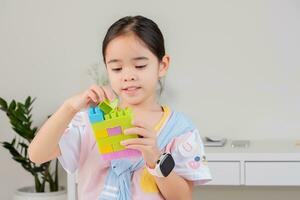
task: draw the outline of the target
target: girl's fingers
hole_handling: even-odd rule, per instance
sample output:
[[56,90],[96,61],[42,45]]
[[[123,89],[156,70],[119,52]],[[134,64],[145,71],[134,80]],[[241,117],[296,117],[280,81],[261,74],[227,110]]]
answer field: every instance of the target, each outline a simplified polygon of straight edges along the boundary
[[120,142],[122,146],[123,145],[125,146],[132,145],[137,145],[150,146],[156,143],[152,140],[154,139],[138,138],[132,138],[134,139],[130,139],[124,140]]
[[115,95],[112,90],[109,86],[102,86],[101,89],[102,89],[109,100],[112,101],[116,98]]
[[87,101],[85,106],[89,106],[96,107],[97,105],[96,101],[95,103],[88,95],[87,100]]
[[145,146],[143,145],[130,145],[126,146],[126,148],[131,149],[133,149],[138,150],[142,152],[145,148]]
[[97,96],[94,92],[93,93],[90,89],[87,94],[87,95],[93,102],[97,103],[98,101]]
[[129,134],[139,134],[137,135],[141,136],[145,138],[153,138],[156,136],[151,132],[150,132],[147,130],[143,128],[139,127],[131,127],[133,128],[129,128],[124,130],[124,134],[128,135]]
[[99,96],[100,102],[104,100],[105,99],[109,99],[110,101],[114,100],[115,96],[112,90],[109,86],[101,86],[101,87],[97,85],[92,85],[90,89],[93,91]]
[[96,94],[97,94],[98,98],[96,99],[99,99],[99,102],[103,101],[105,97],[104,93],[100,87],[96,85],[92,85],[90,89],[92,91]]
[[153,128],[149,125],[144,122],[142,122],[138,120],[134,119],[132,122],[133,127],[134,126],[143,128],[147,130],[152,131]]

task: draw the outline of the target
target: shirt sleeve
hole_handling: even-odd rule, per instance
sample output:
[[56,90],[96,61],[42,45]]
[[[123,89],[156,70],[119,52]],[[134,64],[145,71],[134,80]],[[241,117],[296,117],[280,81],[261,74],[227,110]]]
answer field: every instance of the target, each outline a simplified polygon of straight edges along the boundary
[[204,151],[204,146],[198,130],[196,129],[193,130],[175,138],[167,145],[166,150],[171,153],[173,158],[174,158],[175,164],[174,170],[177,174],[181,176],[187,180],[192,181],[196,185],[200,185],[205,183],[211,180],[211,175],[206,159]]
[[82,112],[77,112],[71,121],[61,137],[59,142],[59,146],[61,153],[61,154],[58,158],[63,168],[69,173],[74,173],[78,167],[81,153],[81,146],[84,134],[85,125],[84,120],[84,113]]

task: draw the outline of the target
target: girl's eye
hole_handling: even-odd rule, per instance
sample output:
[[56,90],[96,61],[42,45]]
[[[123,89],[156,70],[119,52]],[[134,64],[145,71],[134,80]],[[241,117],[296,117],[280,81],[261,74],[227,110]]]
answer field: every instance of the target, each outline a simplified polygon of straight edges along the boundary
[[136,66],[137,69],[138,67],[138,69],[146,67],[146,65],[139,65],[141,66]]
[[112,71],[121,71],[122,68],[112,68]]

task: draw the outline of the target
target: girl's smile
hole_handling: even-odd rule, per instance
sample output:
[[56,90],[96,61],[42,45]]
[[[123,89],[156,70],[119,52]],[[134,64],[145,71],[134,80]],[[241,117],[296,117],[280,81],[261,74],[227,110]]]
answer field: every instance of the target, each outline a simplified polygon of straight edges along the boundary
[[128,95],[131,96],[137,95],[135,94],[140,91],[141,87],[135,86],[129,86],[124,88],[123,87],[122,92],[123,92]]

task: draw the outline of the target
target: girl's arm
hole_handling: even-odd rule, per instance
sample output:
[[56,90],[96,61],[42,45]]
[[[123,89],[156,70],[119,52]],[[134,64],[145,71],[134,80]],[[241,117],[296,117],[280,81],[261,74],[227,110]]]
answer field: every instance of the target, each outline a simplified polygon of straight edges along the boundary
[[160,191],[166,200],[192,200],[192,193],[193,183],[189,181],[185,180],[185,179],[178,175],[173,171],[166,177],[155,177],[156,183]]
[[36,163],[43,163],[48,161],[60,155],[60,150],[58,144],[61,136],[76,113],[77,112],[69,103],[65,102],[44,124],[39,131],[31,143],[28,150],[30,160]]
[[[141,151],[147,166],[151,168],[155,167],[157,159],[160,157],[161,153],[156,144],[156,134],[152,128],[144,122],[135,119],[132,123],[134,127],[124,130],[125,134],[139,134],[143,138],[138,138],[128,139],[121,142],[126,148],[135,149]],[[159,189],[166,200],[187,200],[192,199],[192,188],[193,184],[185,179],[178,175],[173,171],[166,177],[161,178],[159,177],[155,177],[156,183]]]
[[76,113],[82,109],[86,108],[90,106],[95,106],[97,105],[106,98],[112,101],[115,97],[114,94],[110,88],[106,86],[100,87],[96,85],[92,85],[89,89],[66,100],[58,110],[46,121],[37,134],[31,143],[28,150],[30,160],[36,163],[43,163],[55,158],[61,154],[60,149],[58,144],[61,137],[65,130]]

